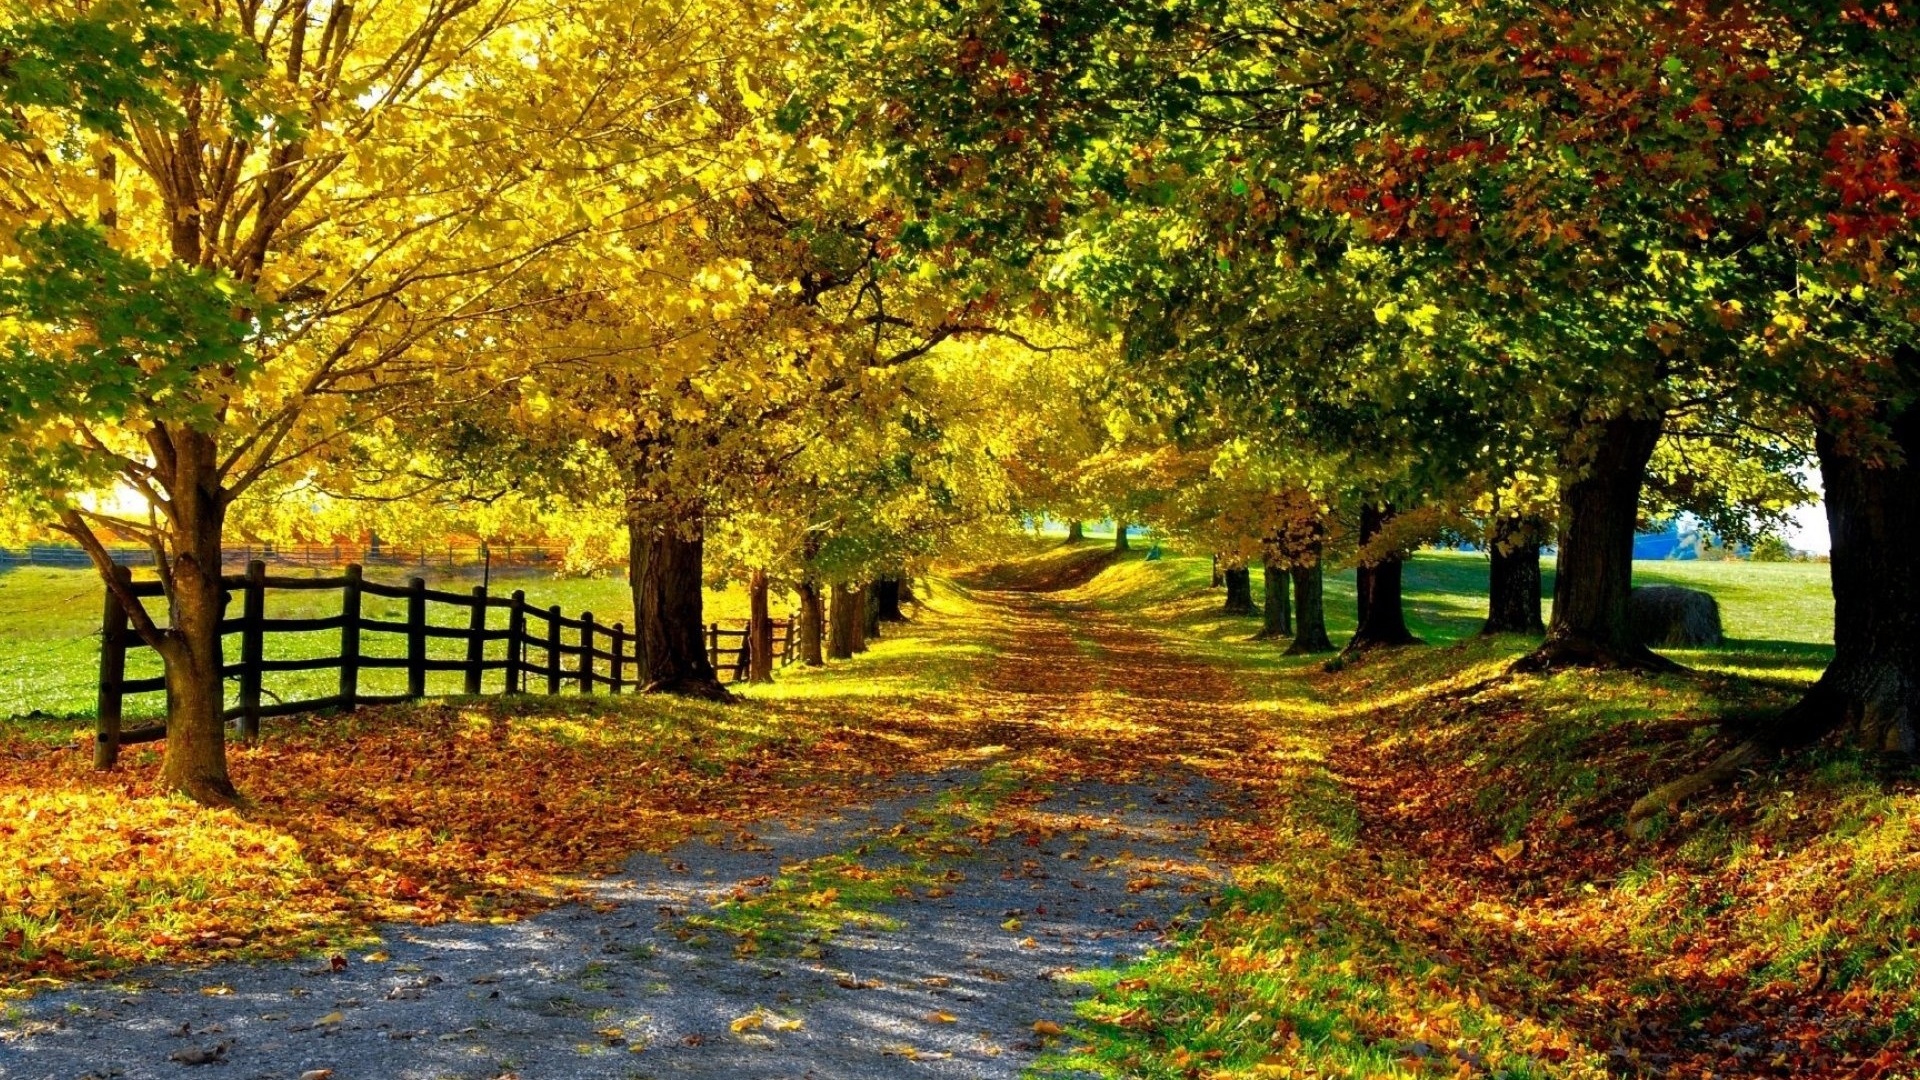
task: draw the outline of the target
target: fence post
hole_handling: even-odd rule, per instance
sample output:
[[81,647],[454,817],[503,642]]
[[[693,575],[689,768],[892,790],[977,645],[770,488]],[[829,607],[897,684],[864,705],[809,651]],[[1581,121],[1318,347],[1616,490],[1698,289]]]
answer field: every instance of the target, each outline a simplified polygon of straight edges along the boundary
[[612,649],[611,674],[611,693],[616,695],[623,692],[622,684],[624,673],[624,623],[615,623],[611,631]]
[[581,619],[583,626],[580,637],[582,651],[580,664],[579,683],[582,694],[591,695],[593,691],[593,678],[594,660],[593,651],[596,628],[594,618],[591,612],[583,612]]
[[474,586],[473,591],[473,604],[469,621],[464,692],[471,697],[482,693],[482,682],[487,612],[487,590],[485,586]]
[[358,687],[363,566],[355,562],[345,567],[346,582],[343,591],[343,625],[341,629],[339,693],[343,709],[352,710],[357,703]]
[[561,645],[562,629],[560,622],[562,611],[559,605],[554,605],[549,608],[547,655],[548,668],[547,672],[548,692],[551,696],[560,693],[562,669],[560,649]]
[[509,631],[507,640],[506,693],[515,695],[524,693],[525,669],[526,604],[524,591],[517,590],[512,594],[509,621]]
[[425,579],[413,576],[409,581],[407,634],[408,650],[408,696],[415,698],[424,697],[426,692],[426,675],[427,645],[426,626],[427,608]]
[[240,678],[241,734],[248,741],[256,740],[259,736],[263,676],[261,668],[264,658],[265,585],[266,567],[263,560],[251,560],[247,565],[244,588]]
[[720,625],[716,622],[710,625],[709,634],[709,665],[717,672],[719,665],[719,647]]
[[[116,593],[110,587],[106,594],[103,613],[94,762],[96,769],[110,769],[117,761],[121,728],[127,638],[129,630],[129,618]],[[121,584],[131,583],[131,571],[127,568],[116,564],[111,572]]]

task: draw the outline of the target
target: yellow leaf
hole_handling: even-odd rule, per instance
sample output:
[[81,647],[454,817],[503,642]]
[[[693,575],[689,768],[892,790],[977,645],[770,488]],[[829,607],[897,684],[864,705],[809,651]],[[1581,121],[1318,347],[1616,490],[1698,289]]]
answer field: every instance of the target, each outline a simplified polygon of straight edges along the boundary
[[209,996],[226,996],[230,995],[234,992],[230,986],[222,985],[214,985],[201,988],[200,992],[204,995]]
[[327,1026],[340,1024],[345,1020],[344,1013],[339,1011],[334,1011],[323,1016],[316,1021],[316,1026]]
[[1064,1029],[1056,1022],[1044,1020],[1034,1022],[1032,1029],[1035,1034],[1045,1036],[1059,1036],[1064,1034]]
[[735,1033],[743,1033],[759,1029],[764,1023],[765,1018],[761,1013],[755,1012],[740,1017],[730,1023],[730,1029]]
[[955,1015],[945,1011],[937,1011],[926,1015],[926,1021],[936,1023],[949,1024],[957,1022],[957,1018]]
[[1511,844],[1494,848],[1493,852],[1503,864],[1510,863],[1520,855],[1524,849],[1524,841],[1516,841]]

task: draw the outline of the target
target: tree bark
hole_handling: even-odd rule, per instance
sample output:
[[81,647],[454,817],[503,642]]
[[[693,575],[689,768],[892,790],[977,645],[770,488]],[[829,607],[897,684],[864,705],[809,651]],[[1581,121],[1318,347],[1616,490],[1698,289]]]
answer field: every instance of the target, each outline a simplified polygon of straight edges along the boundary
[[873,598],[875,602],[876,612],[873,617],[876,621],[902,622],[907,620],[901,609],[902,589],[902,579],[897,576],[885,576],[876,580],[873,586]]
[[1324,572],[1317,545],[1306,562],[1296,561],[1290,572],[1294,593],[1296,620],[1295,635],[1285,655],[1300,655],[1335,651],[1325,627],[1323,594]]
[[1223,611],[1229,615],[1250,615],[1254,613],[1254,606],[1251,589],[1251,577],[1249,568],[1245,566],[1225,568],[1223,575],[1226,587],[1226,595]]
[[174,535],[170,574],[170,626],[161,638],[159,650],[167,683],[167,738],[161,772],[162,785],[206,805],[228,804],[239,798],[229,775],[225,745],[223,655],[220,622],[224,614],[225,596],[222,584],[222,542],[227,504],[218,476],[218,448],[214,437],[181,427],[175,435],[174,481],[170,486]]
[[828,658],[838,660],[851,659],[854,653],[854,637],[858,624],[858,615],[852,590],[844,584],[832,586],[830,598]]
[[756,568],[751,575],[749,585],[750,613],[747,644],[749,650],[748,683],[769,683],[773,681],[773,624],[770,613],[768,576],[764,568]]
[[1489,578],[1489,616],[1481,631],[1483,635],[1510,633],[1539,635],[1546,631],[1541,615],[1542,597],[1541,550],[1544,524],[1533,518],[1498,515],[1490,525],[1488,543],[1490,563]]
[[1678,666],[1647,649],[1634,638],[1628,617],[1633,545],[1646,469],[1662,431],[1662,418],[1626,412],[1603,422],[1594,451],[1583,462],[1565,461],[1553,615],[1546,642],[1515,664],[1516,671],[1544,671],[1567,666],[1617,667],[1668,671]]
[[726,701],[733,697],[719,681],[707,654],[703,608],[703,511],[696,507],[681,510],[677,517],[636,510],[629,517],[630,568],[643,691]]
[[863,610],[863,640],[870,641],[877,640],[882,636],[881,621],[881,613],[882,609],[879,583],[877,581],[866,586],[862,600]]
[[[1405,624],[1402,583],[1404,558],[1397,551],[1359,566],[1357,574],[1358,610],[1358,626],[1345,651],[1352,652],[1371,647],[1396,646],[1418,643]],[[1361,508],[1359,541],[1363,547],[1378,537],[1392,520],[1394,511],[1391,505],[1369,505]]]
[[1837,730],[1860,749],[1908,754],[1920,752],[1920,490],[1920,405],[1908,405],[1900,414],[1883,417],[1902,460],[1871,462],[1846,451],[1832,435],[1823,431],[1816,438],[1832,545],[1830,571],[1835,606],[1834,659],[1802,700],[1766,727],[1767,742],[1780,747],[1803,745]]
[[1258,636],[1263,639],[1291,636],[1293,632],[1289,572],[1279,566],[1273,558],[1269,557],[1263,561],[1265,596],[1263,608],[1263,628]]
[[1211,560],[1211,568],[1210,587],[1217,588],[1226,583],[1219,554],[1214,554]]
[[1083,524],[1080,520],[1076,520],[1069,523],[1069,528],[1067,538],[1067,542],[1071,544],[1083,542],[1085,538]]
[[800,585],[799,642],[800,660],[807,667],[820,667],[825,664],[822,653],[824,622],[821,599],[817,582],[809,578]]
[[850,601],[853,621],[851,647],[853,653],[863,653],[869,650],[868,634],[869,590],[866,585],[850,587]]
[[1126,522],[1117,520],[1115,524],[1115,533],[1113,550],[1118,553],[1123,553],[1129,551],[1128,531],[1129,527]]

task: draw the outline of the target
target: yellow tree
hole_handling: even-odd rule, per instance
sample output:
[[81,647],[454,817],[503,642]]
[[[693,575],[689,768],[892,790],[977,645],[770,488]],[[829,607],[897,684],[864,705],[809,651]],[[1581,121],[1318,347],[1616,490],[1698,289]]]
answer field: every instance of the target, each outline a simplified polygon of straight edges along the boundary
[[[559,303],[561,295],[513,286],[552,279],[569,258],[591,258],[597,239],[640,218],[658,158],[704,122],[697,90],[714,61],[706,32],[722,14],[608,0],[405,0],[365,5],[306,0],[48,0],[1,17],[0,250],[0,403],[0,491],[11,511],[55,522],[85,547],[165,666],[169,688],[164,783],[204,801],[232,800],[222,726],[221,543],[229,508],[255,485],[285,471],[323,468],[328,455],[440,381],[449,365],[488,362],[484,328],[508,305]],[[103,539],[136,536],[153,550],[168,610],[150,611],[115,577]]]

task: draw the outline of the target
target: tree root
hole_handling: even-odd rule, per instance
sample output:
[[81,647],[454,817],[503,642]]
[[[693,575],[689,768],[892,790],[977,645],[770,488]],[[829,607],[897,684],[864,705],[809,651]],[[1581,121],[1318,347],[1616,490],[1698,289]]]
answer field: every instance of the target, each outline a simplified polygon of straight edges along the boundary
[[643,687],[641,692],[645,694],[660,694],[725,704],[740,700],[716,679],[678,677],[652,682]]
[[1777,751],[1756,740],[1745,740],[1721,755],[1705,768],[1660,786],[1637,800],[1628,811],[1627,828],[1630,836],[1640,840],[1649,834],[1652,817],[1663,811],[1677,808],[1688,799],[1728,782],[1741,772],[1772,757]]
[[1508,671],[1517,674],[1541,674],[1568,668],[1638,671],[1657,673],[1681,673],[1690,670],[1676,662],[1643,647],[1618,648],[1580,637],[1552,637],[1512,663]]

